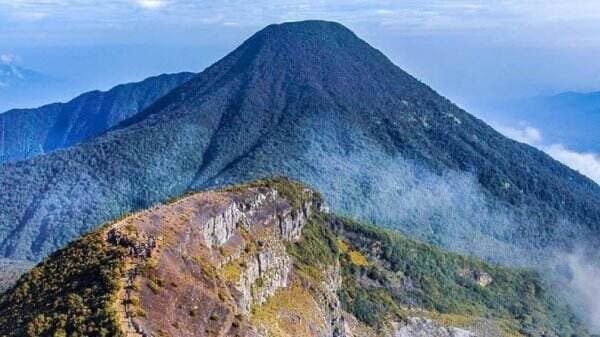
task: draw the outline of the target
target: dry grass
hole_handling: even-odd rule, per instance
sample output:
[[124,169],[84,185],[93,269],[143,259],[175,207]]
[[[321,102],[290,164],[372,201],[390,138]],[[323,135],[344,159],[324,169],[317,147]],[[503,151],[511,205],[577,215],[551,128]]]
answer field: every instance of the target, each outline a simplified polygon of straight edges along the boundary
[[348,252],[349,251],[349,247],[348,246],[343,240],[339,239],[337,241],[337,246],[340,253],[344,254]]
[[361,252],[357,251],[349,251],[348,253],[350,260],[354,265],[361,266],[367,266],[369,265],[369,261],[367,259]]
[[223,266],[221,272],[223,277],[226,281],[234,283],[238,281],[239,281],[240,278],[242,274],[242,267],[240,266],[241,260],[242,259],[237,259],[230,262]]
[[301,285],[295,284],[287,288],[278,290],[267,302],[260,306],[253,308],[250,318],[251,322],[266,329],[269,336],[276,337],[291,337],[314,336],[316,331],[325,331],[326,327],[325,319],[317,303],[310,292]]

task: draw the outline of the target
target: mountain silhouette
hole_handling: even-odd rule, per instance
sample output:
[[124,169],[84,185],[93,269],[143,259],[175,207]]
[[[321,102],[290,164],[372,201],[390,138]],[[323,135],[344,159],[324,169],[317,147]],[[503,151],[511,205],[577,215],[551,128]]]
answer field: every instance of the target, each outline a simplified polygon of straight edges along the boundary
[[267,26],[212,66],[102,136],[73,147],[0,167],[0,208],[0,255],[10,258],[40,259],[83,232],[119,215],[160,202],[183,193],[273,175],[283,175],[298,179],[322,191],[334,211],[376,224],[398,228],[409,235],[454,250],[475,254],[491,260],[513,263],[531,263],[546,256],[539,253],[565,249],[599,239],[600,209],[600,186],[532,147],[508,139],[393,64],[389,59],[339,23],[308,21]]
[[149,78],[137,83],[130,83],[117,86],[105,92],[95,91],[85,93],[66,103],[54,103],[31,109],[14,109],[0,114],[0,162],[25,159],[61,148],[65,148],[98,135],[122,121],[134,115],[148,106],[166,93],[193,77],[193,73],[180,73],[178,74],[166,74]]

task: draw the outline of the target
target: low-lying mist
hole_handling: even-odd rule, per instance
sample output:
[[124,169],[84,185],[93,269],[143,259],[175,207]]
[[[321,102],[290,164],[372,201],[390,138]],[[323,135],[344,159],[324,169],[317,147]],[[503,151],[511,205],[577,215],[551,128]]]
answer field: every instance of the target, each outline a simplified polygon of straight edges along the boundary
[[[564,253],[569,247],[540,247],[536,241],[539,237],[539,225],[528,218],[527,213],[496,200],[482,189],[473,174],[449,171],[438,174],[415,162],[373,151],[357,151],[348,156],[330,156],[316,160],[319,151],[315,151],[313,161],[316,171],[323,173],[310,177],[309,183],[321,189],[334,210],[355,218],[398,229],[410,237],[436,244],[450,250],[481,257],[489,261],[514,266],[532,266],[542,271],[548,279],[556,277],[548,274],[543,266],[552,261],[553,252],[560,251],[571,278],[567,279],[561,276],[562,282],[547,282],[556,296],[563,296],[570,303],[581,319],[587,322],[590,330],[600,334],[600,268],[592,263],[593,259],[587,256]],[[556,236],[574,238],[578,232],[580,238],[572,240],[588,245],[587,241],[581,233],[585,233],[584,228],[578,228],[566,219],[560,219],[552,225]]]
[[[493,261],[511,265],[534,265],[546,258],[545,249],[540,241],[544,240],[540,229],[541,225],[532,220],[528,212],[498,200],[480,186],[474,174],[447,170],[438,174],[421,163],[385,153],[365,141],[347,145],[351,148],[325,148],[323,143],[330,147],[337,142],[323,142],[313,143],[305,154],[305,162],[311,163],[311,170],[305,170],[301,176],[296,176],[322,191],[335,211],[369,222],[398,229],[411,237],[439,245],[450,250],[474,255]],[[579,236],[587,230],[560,218],[552,224],[553,236],[557,238]],[[505,188],[511,187],[507,181]]]
[[[203,188],[275,175],[287,176],[304,182],[322,192],[334,212],[378,225],[397,229],[409,237],[431,243],[452,251],[480,257],[486,260],[512,266],[534,267],[543,272],[550,263],[555,263],[556,252],[570,252],[572,248],[594,236],[589,229],[559,216],[551,223],[541,223],[534,210],[513,206],[496,198],[478,182],[477,172],[465,172],[449,170],[437,171],[418,161],[404,158],[385,150],[369,135],[360,136],[362,131],[352,130],[320,121],[303,120],[307,125],[301,129],[308,130],[306,135],[291,135],[293,141],[286,139],[285,144],[293,144],[294,148],[275,154],[270,151],[278,151],[278,147],[267,142],[243,159],[226,168],[214,179],[206,183]],[[582,292],[584,298],[580,303],[594,303],[596,299]],[[574,285],[594,278],[582,276],[574,281]],[[507,181],[501,183],[500,188],[516,188]]]
[[548,274],[552,280],[552,285],[556,288],[561,290],[561,295],[565,297],[575,311],[587,324],[592,333],[600,334],[600,260],[596,251],[593,248],[588,247],[584,248],[578,248],[575,252],[559,254],[555,255],[555,263],[550,265],[552,274]]

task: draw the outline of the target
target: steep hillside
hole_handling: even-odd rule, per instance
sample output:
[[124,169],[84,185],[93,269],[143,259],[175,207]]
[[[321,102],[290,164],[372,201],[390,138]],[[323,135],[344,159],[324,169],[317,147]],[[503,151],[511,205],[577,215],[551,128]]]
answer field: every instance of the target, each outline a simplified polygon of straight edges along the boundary
[[17,109],[8,111],[0,115],[0,162],[26,159],[30,157],[73,145],[98,135],[147,107],[165,94],[193,77],[193,73],[180,73],[152,77],[140,82],[121,85],[117,86],[106,92],[96,91],[85,93],[67,103],[55,103],[32,109]]
[[392,64],[386,57],[337,23],[311,21],[268,26],[243,43],[238,49],[107,134],[71,148],[0,167],[0,207],[0,253],[6,257],[39,260],[74,237],[122,213],[145,207],[188,191],[273,175],[290,176],[322,190],[336,211],[380,225],[397,227],[408,235],[455,250],[509,263],[526,263],[551,256],[552,250],[569,249],[583,241],[599,241],[600,207],[600,186],[533,148],[507,139]]
[[125,217],[87,235],[55,253],[23,277],[14,288],[0,297],[0,336],[287,336],[393,336],[480,337],[503,336],[590,336],[565,305],[547,294],[535,273],[492,266],[475,259],[445,252],[431,246],[404,238],[396,233],[363,225],[327,214],[319,193],[281,178],[215,191],[196,194]]

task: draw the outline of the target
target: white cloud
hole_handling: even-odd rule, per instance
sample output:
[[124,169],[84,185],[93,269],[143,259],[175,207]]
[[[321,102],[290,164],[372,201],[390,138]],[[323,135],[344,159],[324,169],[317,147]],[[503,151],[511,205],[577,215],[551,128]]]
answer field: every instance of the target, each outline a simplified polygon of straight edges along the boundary
[[593,153],[581,153],[570,150],[561,144],[551,144],[553,145],[541,148],[547,153],[557,160],[587,176],[593,180],[600,184],[600,155]]
[[164,0],[136,0],[135,2],[140,6],[147,9],[157,9],[166,6],[167,2]]
[[0,54],[0,63],[7,64],[14,64],[14,63],[19,61],[19,60],[18,56],[11,54]]
[[[318,18],[338,21],[356,27],[360,24],[369,26],[376,25],[394,28],[395,34],[410,36],[417,34],[463,34],[467,36],[479,36],[493,31],[496,35],[488,43],[519,43],[528,46],[532,43],[556,46],[560,44],[597,46],[600,39],[596,26],[600,16],[600,4],[582,0],[541,1],[481,0],[405,0],[401,1],[385,0],[334,0],[330,1],[314,0],[293,1],[289,0],[232,0],[224,2],[185,0],[121,0],[99,1],[69,0],[0,0],[0,19],[9,18],[16,22],[28,24],[22,33],[27,36],[27,29],[35,30],[41,28],[33,24],[39,21],[46,22],[53,28],[52,34],[72,34],[76,32],[89,37],[89,30],[97,29],[98,25],[89,23],[108,22],[119,29],[132,23],[154,27],[165,23],[170,27],[184,24],[206,24],[197,18],[222,18],[216,25],[222,25],[227,22],[238,22],[239,26],[258,27],[277,22]],[[139,15],[138,8],[144,9],[154,15]]]
[[547,145],[543,143],[542,133],[537,129],[533,127],[521,124],[519,128],[503,126],[497,126],[496,129],[508,137],[521,142],[537,147],[548,154],[555,159],[588,177],[600,184],[600,155],[595,153],[583,153],[571,150],[562,144],[553,144]]
[[[488,27],[499,23],[506,29],[506,20],[511,22],[529,26],[560,21],[574,24],[583,20],[594,21],[600,19],[600,4],[584,0],[565,0],[548,2],[540,0],[525,1],[496,0],[492,1],[470,0],[406,0],[402,1],[380,0],[368,1],[360,0],[340,1],[305,0],[300,2],[287,0],[233,0],[225,2],[215,2],[187,0],[122,0],[100,1],[65,0],[0,0],[0,9],[13,12],[31,13],[30,17],[41,17],[49,14],[62,16],[66,13],[78,12],[83,8],[92,10],[97,8],[97,13],[108,16],[120,13],[119,9],[125,8],[132,4],[148,9],[156,9],[168,6],[179,14],[198,15],[211,15],[220,14],[226,16],[228,21],[235,21],[245,19],[255,25],[271,23],[276,18],[287,17],[291,15],[307,18],[321,17],[325,15],[345,22],[358,21],[381,23],[383,19],[403,27],[411,27],[416,22],[426,29],[433,27],[443,28]],[[249,20],[244,15],[249,12],[262,14]]]
[[375,10],[376,15],[385,16],[393,15],[394,13],[394,11],[387,9],[379,9]]
[[20,21],[31,22],[42,20],[48,16],[48,13],[36,11],[18,11],[14,13],[13,12],[12,17]]
[[0,55],[0,63],[9,64],[13,63],[15,60],[15,56],[10,54],[4,54]]

